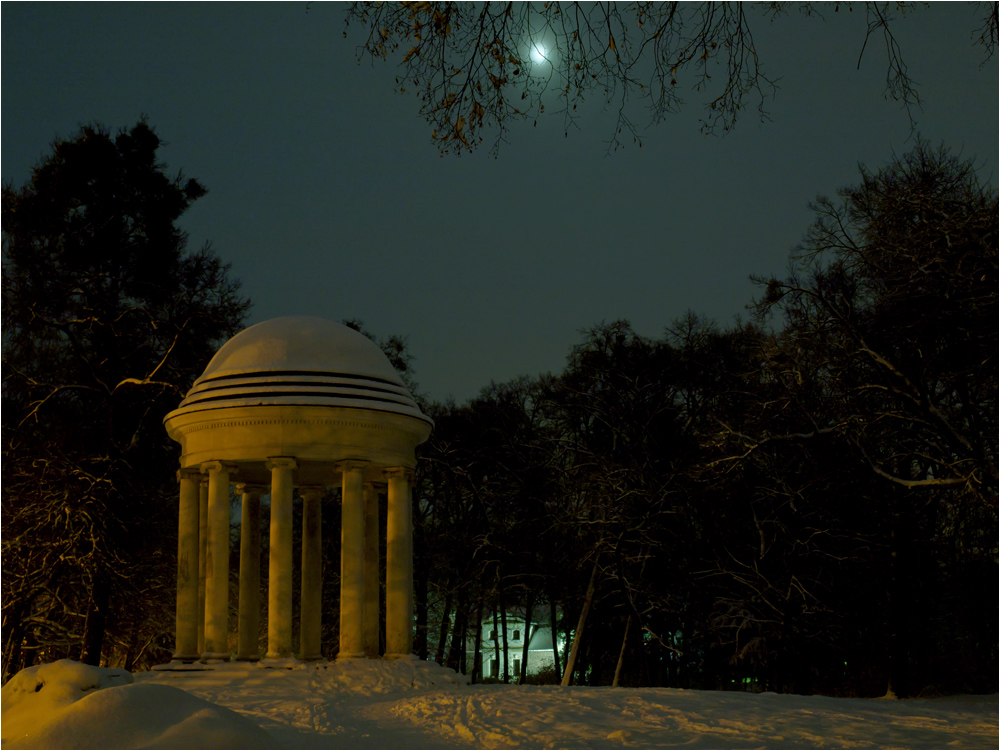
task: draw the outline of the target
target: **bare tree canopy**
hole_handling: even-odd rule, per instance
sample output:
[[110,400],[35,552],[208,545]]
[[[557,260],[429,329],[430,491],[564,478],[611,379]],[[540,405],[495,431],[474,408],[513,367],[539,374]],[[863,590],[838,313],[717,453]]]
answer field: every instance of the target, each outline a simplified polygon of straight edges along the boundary
[[[943,146],[935,149],[920,140],[914,149],[877,172],[861,167],[862,184],[840,190],[840,202],[821,197],[811,206],[817,217],[795,256],[790,278],[767,280],[767,291],[757,310],[764,314],[778,309],[785,315],[788,344],[779,356],[785,380],[825,382],[832,378],[840,384],[824,409],[805,409],[816,432],[836,431],[843,435],[878,476],[905,488],[956,486],[973,502],[996,508],[998,475],[996,465],[997,343],[997,192],[982,183],[972,160],[961,160]],[[796,395],[799,409],[807,402]]]
[[[566,132],[577,122],[580,104],[592,96],[602,97],[606,106],[617,108],[617,123],[610,145],[617,148],[627,137],[642,145],[630,101],[643,101],[652,125],[680,110],[690,92],[706,100],[700,126],[706,134],[729,131],[746,109],[754,109],[762,120],[768,119],[767,105],[778,85],[756,50],[753,26],[790,12],[782,3],[560,3],[354,2],[347,13],[345,38],[352,23],[368,32],[358,54],[397,63],[396,90],[402,93],[414,88],[420,101],[420,113],[432,127],[432,139],[443,152],[471,151],[495,133],[491,151],[495,155],[513,121],[536,119],[548,109],[562,115]],[[795,11],[814,18],[839,11],[856,13],[863,32],[858,61],[881,48],[885,57],[885,94],[905,108],[913,125],[920,97],[892,28],[897,17],[915,10],[910,3],[847,3],[798,5]],[[993,55],[997,39],[997,3],[982,3],[970,16],[971,42],[983,45],[984,61]]]

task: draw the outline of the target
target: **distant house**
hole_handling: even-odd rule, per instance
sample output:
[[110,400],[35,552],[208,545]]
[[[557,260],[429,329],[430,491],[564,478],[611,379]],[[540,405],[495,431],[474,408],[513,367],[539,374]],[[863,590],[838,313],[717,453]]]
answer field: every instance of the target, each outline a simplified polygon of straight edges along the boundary
[[[507,639],[507,665],[509,678],[515,682],[520,674],[525,638],[528,642],[526,676],[537,675],[542,670],[555,668],[553,632],[548,614],[543,617],[541,612],[537,612],[538,621],[533,620],[528,634],[523,613],[509,612],[506,617]],[[497,617],[495,626],[491,615],[482,621],[480,650],[482,669],[477,678],[503,678],[503,637],[497,630],[503,627],[501,619]],[[467,665],[473,665],[476,636],[472,635],[467,641]],[[560,665],[564,664],[565,638],[559,634],[558,641]]]

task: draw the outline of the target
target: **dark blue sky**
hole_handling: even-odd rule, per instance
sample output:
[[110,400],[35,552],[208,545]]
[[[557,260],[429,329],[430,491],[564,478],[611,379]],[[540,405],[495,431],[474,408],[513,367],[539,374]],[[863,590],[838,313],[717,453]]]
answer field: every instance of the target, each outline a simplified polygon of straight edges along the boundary
[[[345,6],[254,3],[45,4],[4,2],[2,8],[2,180],[20,186],[56,136],[71,136],[83,122],[99,121],[117,130],[146,114],[167,146],[160,151],[169,168],[199,179],[211,191],[182,219],[194,249],[209,239],[255,302],[250,323],[293,313],[362,319],[374,333],[408,335],[421,390],[433,399],[468,399],[490,381],[559,370],[583,327],[627,317],[641,335],[656,336],[689,308],[727,325],[756,294],[748,275],[779,274],[810,221],[807,202],[856,181],[858,161],[876,168],[913,145],[906,113],[883,96],[885,57],[876,45],[856,67],[864,36],[863,16],[826,7],[824,20],[794,14],[753,24],[762,66],[781,86],[764,124],[749,111],[727,137],[702,136],[697,128],[703,97],[691,92],[684,112],[647,131],[644,146],[605,153],[615,118],[594,104],[566,139],[560,118],[515,125],[497,160],[486,152],[441,158],[412,96],[393,94],[394,66],[356,61],[360,33],[342,38]],[[970,42],[978,10],[951,2],[916,10],[893,27],[923,102],[917,124],[922,137],[978,159],[984,180],[997,185],[998,68],[996,58],[982,66],[982,50]]]

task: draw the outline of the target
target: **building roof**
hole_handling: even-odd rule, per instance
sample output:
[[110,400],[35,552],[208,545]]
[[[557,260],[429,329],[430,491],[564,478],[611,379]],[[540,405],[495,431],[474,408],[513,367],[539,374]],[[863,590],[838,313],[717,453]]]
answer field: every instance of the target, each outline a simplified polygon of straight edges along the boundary
[[529,650],[551,650],[553,647],[553,635],[551,627],[544,626],[533,630],[529,645]]
[[364,335],[344,325],[318,317],[292,316],[273,319],[251,326],[233,337],[221,347],[172,415],[238,406],[290,405],[344,407],[395,413],[433,423],[420,410],[398,374],[378,346]]

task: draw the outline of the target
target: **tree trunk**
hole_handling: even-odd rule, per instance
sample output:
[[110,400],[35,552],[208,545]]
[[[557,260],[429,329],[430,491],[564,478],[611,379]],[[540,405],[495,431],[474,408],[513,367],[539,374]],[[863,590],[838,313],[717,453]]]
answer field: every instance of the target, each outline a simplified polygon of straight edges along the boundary
[[477,603],[475,626],[475,634],[473,662],[470,679],[471,684],[476,684],[477,676],[481,670],[481,666],[482,660],[481,655],[483,600],[481,595]]
[[527,672],[527,666],[529,654],[529,644],[531,635],[532,617],[532,610],[534,606],[534,591],[529,589],[527,597],[525,622],[523,634],[523,640],[520,670],[517,679],[517,683],[521,684],[525,683]]
[[442,620],[440,633],[437,647],[435,661],[439,665],[444,665],[445,653],[445,647],[450,624],[451,608],[452,595],[450,591],[446,594],[445,605]]
[[509,656],[507,632],[506,611],[503,596],[502,582],[501,581],[500,592],[500,613],[502,642],[503,664],[503,683],[509,683]]
[[462,629],[462,635],[460,647],[458,654],[459,660],[459,664],[458,671],[464,675],[467,674],[467,660],[468,618],[467,614],[463,610]]
[[93,587],[85,623],[81,657],[81,663],[99,666],[103,649],[110,595],[110,589],[104,576],[98,574]]
[[593,659],[593,653],[595,649],[594,641],[591,638],[582,642],[580,646],[580,651],[577,659],[575,672],[578,685],[594,685],[594,671],[591,670]]
[[138,656],[137,652],[139,647],[138,640],[138,628],[139,626],[138,619],[135,619],[129,637],[127,650],[123,662],[122,668],[126,671],[133,672],[134,664]]
[[524,684],[526,681],[528,669],[529,649],[533,626],[532,613],[535,599],[533,590],[529,590],[526,605],[526,611],[524,627],[522,637],[522,645],[520,671],[517,680],[517,684]]
[[552,598],[550,593],[549,605],[550,607],[550,625],[551,629],[554,666],[554,670],[557,675],[561,672],[560,668],[561,662],[559,652],[557,622],[557,608],[555,600]]
[[496,675],[491,677],[500,677],[500,646],[498,618],[496,608],[493,609],[493,633],[494,655],[494,662]]
[[467,617],[464,597],[460,595],[456,607],[451,640],[446,661],[446,666],[453,669],[460,671],[461,667],[461,650],[464,650]]
[[595,562],[589,582],[573,643],[566,665],[561,684],[563,686],[571,685],[573,671],[580,649],[587,616],[593,600],[596,584],[596,576],[598,571],[599,555]]
[[910,691],[909,659],[910,643],[910,609],[908,605],[912,597],[909,590],[912,533],[910,527],[909,509],[898,510],[903,505],[894,495],[892,500],[891,527],[890,589],[888,593],[889,609],[888,680],[886,698],[908,698]]
[[13,609],[13,614],[10,620],[11,626],[3,628],[3,672],[2,679],[3,685],[22,668],[22,645],[25,635],[24,620],[22,614],[26,609],[22,606]]
[[22,648],[20,657],[21,661],[21,670],[33,666],[38,656],[38,645],[36,635],[34,631],[29,630],[26,633],[22,643]]
[[629,614],[626,624],[623,635],[620,652],[615,671],[612,686],[615,687],[619,686],[626,650],[628,635],[632,620],[632,616]]
[[[416,621],[416,629],[414,639],[414,653],[422,660],[427,660],[429,647],[428,638],[428,612],[427,601],[429,585],[428,578],[428,564],[426,556],[423,534],[414,535],[414,567],[414,601]],[[380,602],[383,609],[385,599],[381,597]],[[386,550],[383,545],[382,550]]]

